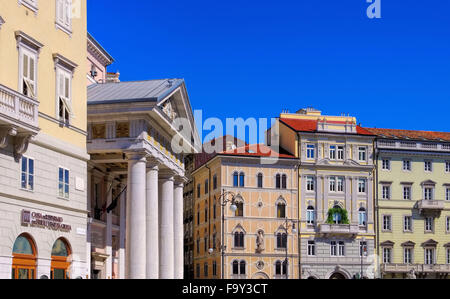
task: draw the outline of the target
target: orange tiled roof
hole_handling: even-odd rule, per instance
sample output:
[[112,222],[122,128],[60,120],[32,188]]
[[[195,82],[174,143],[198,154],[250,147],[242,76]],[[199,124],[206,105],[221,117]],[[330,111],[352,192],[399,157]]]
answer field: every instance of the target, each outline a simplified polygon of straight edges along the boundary
[[[282,118],[280,121],[285,124],[292,128],[294,130],[298,132],[317,132],[317,128],[318,120],[293,119]],[[374,135],[374,134],[364,128],[358,126],[356,128],[357,130],[357,134],[362,135]],[[345,122],[333,121],[329,122],[332,123],[340,123],[345,124]]]
[[421,131],[411,130],[389,129],[367,128],[363,128],[368,131],[380,137],[390,138],[403,139],[425,140],[436,141],[450,141],[450,133],[446,132]]

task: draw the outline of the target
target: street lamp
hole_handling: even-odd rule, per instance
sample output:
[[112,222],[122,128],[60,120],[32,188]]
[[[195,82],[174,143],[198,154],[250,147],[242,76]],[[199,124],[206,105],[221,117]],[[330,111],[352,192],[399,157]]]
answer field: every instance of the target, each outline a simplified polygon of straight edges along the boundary
[[[235,213],[238,208],[235,202],[236,198],[236,196],[234,192],[228,191],[223,190],[222,193],[219,198],[219,201],[222,207],[222,224],[221,222],[222,230],[222,235],[220,248],[221,252],[222,265],[221,270],[221,276],[223,280],[224,278],[224,257],[226,248],[225,241],[224,227],[225,217],[225,208],[230,202],[230,209],[232,213]],[[210,254],[212,254],[213,250],[211,247],[209,250]]]
[[288,229],[292,228],[292,230],[291,230],[294,235],[297,234],[297,230],[296,228],[295,221],[289,222],[289,220],[286,216],[285,219],[284,227],[286,234],[286,247],[285,266],[285,278],[288,279]]

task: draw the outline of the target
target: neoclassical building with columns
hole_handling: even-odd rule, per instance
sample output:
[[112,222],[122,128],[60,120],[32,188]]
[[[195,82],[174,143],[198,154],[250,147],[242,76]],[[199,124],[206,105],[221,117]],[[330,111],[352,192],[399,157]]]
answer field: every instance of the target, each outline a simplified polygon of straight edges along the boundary
[[[183,188],[186,181],[185,175],[184,154],[196,152],[194,144],[198,143],[198,137],[184,80],[180,79],[97,84],[88,86],[88,152],[91,156],[88,168],[88,208],[90,212],[89,239],[91,250],[91,273],[94,278],[168,279],[175,278],[183,278]],[[174,120],[184,119],[183,125],[175,126]],[[178,145],[176,150],[172,144]]]

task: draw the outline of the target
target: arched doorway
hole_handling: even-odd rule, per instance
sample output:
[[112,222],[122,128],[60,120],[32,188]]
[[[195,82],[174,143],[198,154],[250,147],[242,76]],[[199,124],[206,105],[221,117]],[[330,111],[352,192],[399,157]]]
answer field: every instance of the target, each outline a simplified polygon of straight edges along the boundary
[[37,257],[36,247],[31,237],[27,234],[21,234],[15,241],[13,248],[13,257],[12,272],[11,279],[36,279],[36,255]]
[[70,277],[69,269],[71,264],[71,251],[70,247],[68,243],[65,239],[61,238],[56,240],[52,248],[51,259],[51,279],[69,279]]
[[346,279],[346,277],[342,274],[338,272],[333,273],[330,277],[330,279]]

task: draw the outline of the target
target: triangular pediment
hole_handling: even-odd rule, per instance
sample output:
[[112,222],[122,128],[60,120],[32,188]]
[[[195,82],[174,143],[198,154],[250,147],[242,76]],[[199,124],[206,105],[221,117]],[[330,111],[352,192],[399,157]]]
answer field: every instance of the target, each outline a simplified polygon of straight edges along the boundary
[[414,247],[415,245],[415,243],[411,241],[407,241],[403,243],[402,242],[401,246],[406,247]]
[[431,180],[428,180],[424,181],[420,184],[423,185],[436,185],[436,182],[435,182]]
[[436,247],[438,243],[438,242],[432,239],[431,239],[427,241],[423,243],[422,242],[422,247],[426,247],[428,246],[432,247]]
[[390,247],[394,246],[395,243],[392,241],[389,240],[382,242],[380,245],[384,247]]

